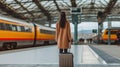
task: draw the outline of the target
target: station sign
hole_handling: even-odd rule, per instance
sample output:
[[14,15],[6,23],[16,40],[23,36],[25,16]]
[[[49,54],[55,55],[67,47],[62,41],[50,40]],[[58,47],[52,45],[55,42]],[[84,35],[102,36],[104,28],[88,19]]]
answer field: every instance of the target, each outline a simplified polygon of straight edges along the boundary
[[70,8],[70,14],[81,14],[82,12],[82,8],[75,7],[71,7],[73,8]]
[[97,33],[97,29],[93,29],[92,32],[93,33]]

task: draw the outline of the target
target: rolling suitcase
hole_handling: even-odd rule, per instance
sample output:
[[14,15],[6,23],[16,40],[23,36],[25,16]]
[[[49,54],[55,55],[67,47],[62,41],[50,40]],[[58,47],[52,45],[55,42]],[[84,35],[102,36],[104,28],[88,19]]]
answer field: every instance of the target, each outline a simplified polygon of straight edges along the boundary
[[67,54],[62,53],[64,54],[59,54],[59,67],[73,67],[74,66],[73,61],[73,54],[71,53],[65,53]]

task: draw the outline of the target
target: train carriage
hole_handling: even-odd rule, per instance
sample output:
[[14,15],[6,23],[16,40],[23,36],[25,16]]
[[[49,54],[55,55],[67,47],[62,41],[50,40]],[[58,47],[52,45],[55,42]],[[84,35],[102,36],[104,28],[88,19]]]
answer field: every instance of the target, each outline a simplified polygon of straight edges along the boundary
[[36,32],[37,38],[36,36],[37,41],[36,44],[51,44],[55,43],[55,28],[46,27],[41,25],[37,25],[37,34]]
[[33,23],[28,23],[22,20],[17,19],[8,17],[1,15],[0,16],[0,47],[2,47],[6,49],[12,49],[17,47],[18,46],[22,46],[29,45],[33,46],[43,43],[41,44],[46,44],[44,43],[48,44],[52,42],[52,40],[54,44],[55,42],[54,38],[55,30],[54,28],[47,27]]
[[[111,43],[117,43],[118,42],[117,33],[118,32],[120,31],[120,27],[112,27],[110,30],[110,37]],[[109,39],[108,32],[108,28],[104,30],[101,38],[103,43],[108,43],[108,37]]]

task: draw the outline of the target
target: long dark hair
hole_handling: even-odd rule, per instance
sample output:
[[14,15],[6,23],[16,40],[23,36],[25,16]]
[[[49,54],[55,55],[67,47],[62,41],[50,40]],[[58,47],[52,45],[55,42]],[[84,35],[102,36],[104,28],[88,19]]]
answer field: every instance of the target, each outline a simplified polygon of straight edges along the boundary
[[65,12],[61,12],[60,19],[59,21],[60,25],[61,28],[65,28],[66,23],[67,19],[66,21],[66,16]]

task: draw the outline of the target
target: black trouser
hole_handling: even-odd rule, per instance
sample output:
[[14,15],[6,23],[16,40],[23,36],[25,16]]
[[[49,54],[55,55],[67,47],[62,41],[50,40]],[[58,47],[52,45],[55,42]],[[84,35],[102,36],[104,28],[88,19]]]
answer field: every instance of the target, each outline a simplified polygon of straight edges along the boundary
[[59,53],[67,53],[67,49],[59,49]]

